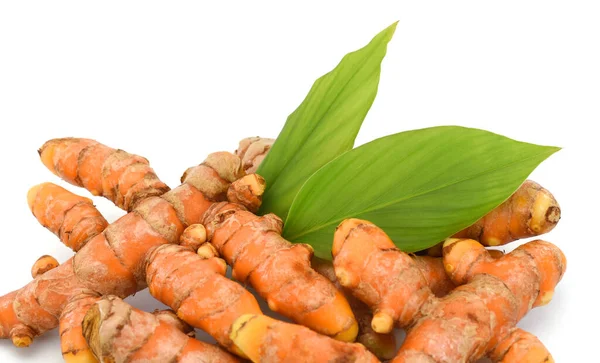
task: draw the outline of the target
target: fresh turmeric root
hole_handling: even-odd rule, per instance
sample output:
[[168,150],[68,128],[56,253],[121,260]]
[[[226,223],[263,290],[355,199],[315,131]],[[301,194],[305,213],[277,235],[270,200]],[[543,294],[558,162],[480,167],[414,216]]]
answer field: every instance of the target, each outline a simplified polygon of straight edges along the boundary
[[232,268],[232,277],[244,284],[249,284],[266,300],[270,309],[283,315],[322,334],[344,341],[354,341],[358,332],[357,322],[345,297],[329,280],[311,269],[310,262],[314,250],[308,245],[290,243],[281,236],[282,222],[279,218],[272,214],[259,217],[237,204],[223,202],[212,205],[205,215],[203,221],[208,233],[208,239]]
[[[547,233],[554,229],[561,217],[561,212],[559,204],[551,193],[534,181],[526,180],[511,197],[472,225],[453,235],[452,238],[467,238],[476,240],[485,246],[500,246],[520,239],[534,237]],[[442,242],[426,250],[427,255],[435,257],[442,257]]]
[[[370,308],[350,294],[345,292],[345,296],[348,301],[356,319],[359,327],[356,341],[362,344],[380,360],[388,360],[393,358],[397,349],[395,337],[393,333],[384,334],[376,333],[371,327],[372,313]],[[344,292],[343,288],[337,281],[332,262],[313,256],[311,262],[312,267],[315,271],[329,279],[340,291]]]
[[171,317],[162,317],[136,309],[114,296],[107,296],[92,305],[85,315],[83,323],[83,330],[85,337],[95,356],[102,362],[153,362],[210,363],[240,362],[237,358],[216,346],[199,341],[190,337],[185,331],[181,331],[182,324]]
[[336,230],[333,246],[334,265],[338,281],[375,312],[371,325],[375,331],[385,333],[390,332],[395,323],[408,330],[406,339],[393,362],[419,361],[436,362],[470,362],[487,355],[495,361],[513,361],[511,357],[521,357],[520,362],[552,362],[551,355],[536,338],[515,328],[516,324],[532,307],[544,305],[550,301],[554,288],[565,272],[566,260],[561,251],[552,244],[539,240],[522,245],[507,255],[493,259],[483,246],[474,240],[450,239],[444,243],[444,267],[458,287],[441,299],[434,296],[426,280],[413,260],[398,249],[383,231],[368,221],[349,219],[341,223]]
[[236,320],[231,333],[231,340],[254,362],[263,362],[267,363],[276,362],[297,363],[312,362],[316,363],[337,362],[370,363],[379,362],[363,345],[356,343],[350,343],[333,340],[304,327],[276,320],[264,315],[254,315],[248,314],[240,317]]
[[62,138],[48,141],[38,150],[42,162],[50,171],[64,180],[72,184],[86,189],[96,196],[103,196],[116,204],[120,208],[130,211],[142,200],[154,196],[159,196],[170,190],[167,185],[160,181],[145,158],[103,145],[94,140],[79,138]]

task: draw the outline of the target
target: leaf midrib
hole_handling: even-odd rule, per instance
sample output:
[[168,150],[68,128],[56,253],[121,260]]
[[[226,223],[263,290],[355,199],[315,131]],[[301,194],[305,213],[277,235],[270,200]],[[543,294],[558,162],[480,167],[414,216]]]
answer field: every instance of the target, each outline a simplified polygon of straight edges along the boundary
[[[382,209],[394,204],[397,204],[406,200],[418,197],[422,195],[437,191],[448,187],[477,177],[483,174],[491,173],[510,166],[514,164],[526,161],[534,158],[546,153],[541,152],[523,159],[516,160],[498,167],[487,170],[463,179],[441,185],[441,186],[408,196],[377,205],[355,214],[356,215],[361,215],[377,210]],[[310,229],[306,230],[299,234],[291,236],[285,238],[291,240],[293,239],[297,239],[313,232],[334,224],[339,220],[343,220],[352,217],[352,215],[348,215],[320,225]]]

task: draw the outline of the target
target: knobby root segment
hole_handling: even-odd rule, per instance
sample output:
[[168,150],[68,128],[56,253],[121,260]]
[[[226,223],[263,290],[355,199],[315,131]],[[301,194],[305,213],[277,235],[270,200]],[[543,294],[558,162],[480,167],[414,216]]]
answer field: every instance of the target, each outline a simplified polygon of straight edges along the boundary
[[256,172],[260,164],[264,159],[275,141],[275,139],[270,138],[250,137],[240,141],[238,148],[235,153],[239,156],[242,162],[242,165],[246,173],[251,174]]
[[180,246],[188,247],[194,250],[198,250],[198,248],[206,242],[206,232],[205,227],[201,224],[194,224],[189,226],[185,229],[180,237]]
[[80,138],[64,138],[49,140],[38,150],[42,161],[49,170],[64,180],[72,184],[86,189],[96,196],[103,196],[116,204],[120,208],[130,211],[142,200],[152,196],[159,196],[168,191],[169,187],[160,181],[146,159],[140,156],[130,154],[125,151],[108,147],[93,140]]
[[368,221],[351,219],[342,222],[336,230],[333,246],[334,265],[336,274],[341,283],[375,312],[371,327],[377,332],[388,332],[393,322],[407,329],[407,337],[393,362],[422,361],[450,362],[459,361],[473,361],[487,355],[500,362],[508,351],[512,357],[551,357],[538,339],[512,339],[518,321],[533,307],[547,303],[555,286],[561,280],[566,268],[566,258],[556,246],[541,240],[530,242],[499,258],[492,258],[482,244],[470,239],[448,239],[444,245],[444,266],[447,273],[458,287],[442,298],[436,297],[413,259],[399,250],[382,230]]
[[270,309],[318,332],[345,341],[354,341],[358,331],[358,326],[351,309],[345,297],[329,280],[312,269],[309,263],[314,252],[308,244],[293,244],[281,237],[282,221],[273,214],[258,217],[238,204],[226,203],[215,203],[206,213],[203,221],[208,233],[208,239],[232,268],[232,277],[243,284],[250,284],[267,302]]
[[31,188],[28,193],[27,198],[30,209],[40,224],[59,237],[64,244],[76,252],[82,248],[91,238],[99,234],[107,227],[108,223],[105,219],[95,207],[90,199],[76,195],[65,189],[52,183],[43,183]]
[[59,266],[58,261],[54,257],[47,255],[43,255],[35,261],[33,265],[31,270],[31,274],[34,279],[38,276]]
[[61,349],[64,360],[68,363],[93,363],[97,361],[83,336],[82,325],[85,314],[94,303],[100,299],[101,296],[91,291],[86,291],[71,297],[63,310],[59,320],[59,333],[61,340]]
[[173,322],[172,318],[161,318],[157,315],[141,311],[132,307],[115,296],[106,296],[94,304],[86,313],[82,324],[84,336],[96,357],[102,362],[180,362],[184,363],[201,362],[240,362],[234,356],[216,346],[193,339],[180,329],[180,325]]
[[391,333],[387,334],[376,333],[371,327],[372,313],[369,307],[353,296],[343,288],[336,278],[334,268],[332,262],[313,256],[311,262],[312,268],[335,284],[336,288],[343,292],[350,305],[358,324],[358,333],[356,341],[362,344],[379,359],[386,360],[393,358],[397,349],[395,336]]
[[264,315],[257,315],[247,314],[239,317],[234,324],[231,334],[231,339],[245,354],[252,362],[353,362],[357,363],[378,362],[380,361],[361,344],[338,341],[319,334],[305,327],[276,320]]

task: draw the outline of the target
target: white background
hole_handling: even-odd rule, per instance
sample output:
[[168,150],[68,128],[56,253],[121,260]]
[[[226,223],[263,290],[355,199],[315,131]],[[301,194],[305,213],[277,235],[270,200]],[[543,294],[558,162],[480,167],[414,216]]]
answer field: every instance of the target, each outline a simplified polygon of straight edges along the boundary
[[[570,263],[550,305],[533,310],[518,325],[539,336],[558,362],[593,361],[597,355],[598,298],[597,287],[600,265],[598,261],[598,132],[594,129],[600,120],[600,11],[597,2],[566,1],[440,2],[298,2],[294,5],[243,2],[209,6],[193,2],[41,2],[7,1],[0,3],[0,34],[1,208],[0,293],[6,293],[29,282],[32,261],[44,253],[65,261],[71,252],[35,221],[26,205],[26,192],[31,186],[44,181],[62,183],[39,163],[37,149],[49,138],[71,136],[88,137],[148,158],[160,177],[174,188],[185,168],[200,163],[210,151],[235,150],[238,140],[247,136],[276,136],[289,113],[300,103],[314,80],[334,67],[345,53],[364,46],[375,34],[396,20],[400,21],[383,65],[379,94],[361,130],[357,144],[403,130],[452,124],[482,128],[524,141],[564,147],[535,170],[531,177],[554,193],[562,207],[563,218],[554,231],[543,237],[563,249]],[[0,362],[61,362],[57,330],[37,339],[29,349],[16,349],[6,340],[0,342]],[[158,305],[144,291],[128,301],[149,311]],[[123,214],[104,199],[94,200],[110,221]]]

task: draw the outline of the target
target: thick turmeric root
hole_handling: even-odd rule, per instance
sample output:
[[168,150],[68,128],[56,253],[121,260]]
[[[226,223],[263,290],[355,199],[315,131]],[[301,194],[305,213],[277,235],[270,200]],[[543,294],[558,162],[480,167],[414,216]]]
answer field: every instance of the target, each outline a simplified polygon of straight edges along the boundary
[[313,252],[309,245],[290,243],[281,236],[282,221],[272,213],[261,217],[246,210],[239,204],[225,203],[216,203],[206,213],[203,221],[208,233],[208,239],[232,268],[232,277],[244,284],[250,284],[267,302],[270,309],[318,332],[345,341],[354,341],[358,331],[358,325],[347,301],[344,296],[330,281],[313,270],[309,265]]
[[83,187],[96,196],[103,196],[116,204],[120,208],[130,211],[142,200],[152,196],[159,196],[168,191],[169,187],[160,181],[145,158],[103,145],[94,140],[78,138],[51,139],[39,149],[41,160],[50,171],[71,184]]
[[249,137],[240,141],[238,148],[235,153],[239,156],[242,161],[242,165],[247,174],[255,173],[261,163],[266,156],[276,139],[256,137]]
[[338,281],[358,298],[372,308],[375,313],[371,324],[375,331],[385,333],[390,331],[396,322],[400,327],[408,328],[407,337],[393,362],[418,361],[453,362],[473,361],[488,354],[499,362],[509,351],[512,356],[542,357],[541,362],[552,357],[536,338],[523,341],[511,338],[511,334],[515,334],[515,325],[531,308],[548,302],[556,285],[564,273],[566,266],[566,259],[560,250],[550,243],[538,240],[519,247],[511,253],[499,258],[492,258],[482,245],[473,240],[449,239],[444,246],[444,264],[446,271],[456,284],[463,284],[441,299],[436,298],[428,286],[427,281],[413,260],[406,254],[400,251],[383,231],[368,221],[350,219],[341,223],[336,231],[333,246],[334,265]]
[[66,363],[92,363],[97,361],[87,343],[83,335],[82,324],[85,314],[94,303],[100,299],[99,295],[90,291],[74,295],[70,298],[63,310],[59,320],[59,332],[61,343],[61,349],[63,357]]
[[279,362],[312,362],[316,363],[323,362],[350,362],[357,363],[378,362],[377,358],[372,355],[362,344],[337,341],[316,333],[308,328],[276,320],[264,315],[243,315],[235,322],[231,334],[231,340],[254,362],[274,363]]
[[84,335],[95,356],[102,362],[160,362],[205,363],[236,362],[240,361],[223,350],[213,345],[196,340],[181,331],[179,326],[152,314],[135,309],[118,298],[113,296],[103,298],[97,302],[87,311],[83,323],[83,329]]

